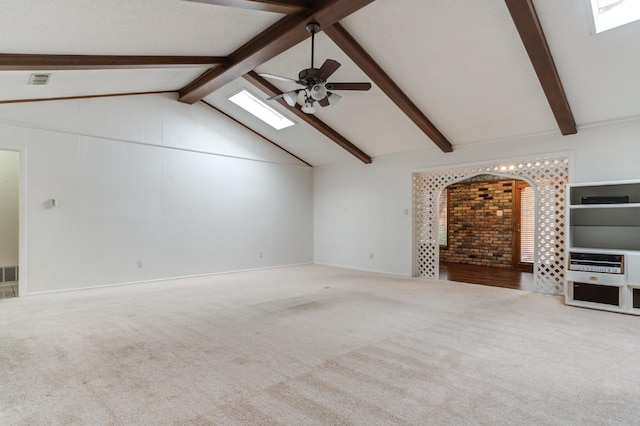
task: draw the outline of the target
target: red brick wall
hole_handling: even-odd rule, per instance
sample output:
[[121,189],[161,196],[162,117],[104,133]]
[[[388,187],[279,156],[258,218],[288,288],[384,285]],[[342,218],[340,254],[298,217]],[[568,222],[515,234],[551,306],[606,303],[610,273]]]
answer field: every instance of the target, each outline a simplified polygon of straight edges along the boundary
[[[499,267],[513,267],[513,190],[515,186],[514,181],[510,180],[486,182],[468,182],[456,184],[448,187],[448,213],[449,217],[448,236],[448,249],[440,249],[440,260],[445,262],[471,264]],[[497,211],[502,211],[503,216],[498,216]]]

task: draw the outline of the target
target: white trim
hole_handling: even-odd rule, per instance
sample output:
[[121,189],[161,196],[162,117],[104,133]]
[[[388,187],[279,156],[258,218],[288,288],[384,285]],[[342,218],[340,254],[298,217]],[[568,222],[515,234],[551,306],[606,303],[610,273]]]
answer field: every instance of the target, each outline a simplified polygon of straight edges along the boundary
[[[473,162],[454,163],[445,165],[434,166],[410,169],[411,174],[417,173],[434,172],[444,172],[455,171],[460,168],[477,167],[496,167],[496,164],[507,163],[518,163],[534,161],[543,161],[547,159],[554,159],[560,157],[568,157],[570,162],[570,167],[573,167],[573,159],[575,152],[571,150],[569,151],[563,151],[539,153],[517,158],[513,157],[503,158],[499,158],[488,160]],[[487,174],[496,174],[499,172],[487,172]]]
[[250,272],[275,269],[309,265],[314,264],[311,262],[305,262],[296,264],[280,265],[238,270],[225,271],[201,274],[170,277],[136,281],[118,283],[108,284],[86,287],[82,287],[43,291],[26,294],[26,296],[35,296],[71,292],[97,289],[132,285],[152,283],[156,283],[175,280],[197,278],[245,272]]
[[633,116],[628,116],[608,119],[599,121],[591,122],[582,124],[577,126],[578,130],[591,128],[611,125],[635,121],[640,121],[640,115],[631,115]]
[[588,182],[573,182],[568,185],[572,187],[591,186],[595,186],[595,185],[599,186],[618,185],[631,184],[635,184],[640,183],[640,179],[629,179],[627,180],[604,181]]
[[19,174],[19,241],[18,264],[19,270],[18,293],[18,297],[27,294],[28,272],[27,251],[27,190],[28,186],[27,177],[27,147],[14,144],[10,144],[0,143],[0,150],[7,151],[18,152],[20,157]]

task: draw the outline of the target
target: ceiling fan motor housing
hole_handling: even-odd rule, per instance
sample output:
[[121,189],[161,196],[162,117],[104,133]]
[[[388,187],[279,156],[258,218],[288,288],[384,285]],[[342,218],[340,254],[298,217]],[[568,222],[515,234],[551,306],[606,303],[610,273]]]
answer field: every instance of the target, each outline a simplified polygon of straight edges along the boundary
[[317,72],[318,74],[319,69],[315,68],[308,68],[300,71],[298,80],[303,84],[307,86],[307,87],[315,85],[324,82],[316,78]]

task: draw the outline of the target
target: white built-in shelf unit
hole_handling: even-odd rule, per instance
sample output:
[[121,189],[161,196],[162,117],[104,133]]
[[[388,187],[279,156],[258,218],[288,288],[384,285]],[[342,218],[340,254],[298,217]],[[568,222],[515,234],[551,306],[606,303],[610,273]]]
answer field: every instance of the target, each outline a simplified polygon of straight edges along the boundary
[[640,180],[636,181],[624,181],[568,184],[568,231],[569,250],[565,299],[568,305],[593,308],[627,313],[640,314]]

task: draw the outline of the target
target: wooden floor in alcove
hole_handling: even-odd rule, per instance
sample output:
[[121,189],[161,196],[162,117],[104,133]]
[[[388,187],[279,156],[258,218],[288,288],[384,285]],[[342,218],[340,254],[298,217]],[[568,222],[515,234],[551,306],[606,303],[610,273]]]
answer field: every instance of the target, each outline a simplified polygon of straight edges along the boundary
[[536,291],[532,273],[510,268],[501,268],[475,265],[441,262],[439,278],[445,280],[469,283],[508,288],[531,291]]

